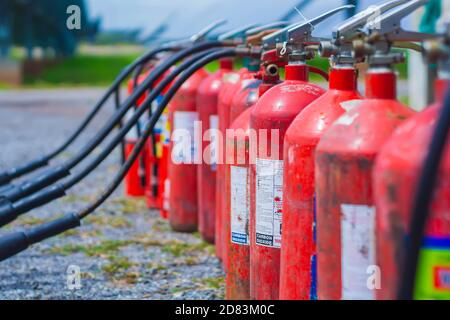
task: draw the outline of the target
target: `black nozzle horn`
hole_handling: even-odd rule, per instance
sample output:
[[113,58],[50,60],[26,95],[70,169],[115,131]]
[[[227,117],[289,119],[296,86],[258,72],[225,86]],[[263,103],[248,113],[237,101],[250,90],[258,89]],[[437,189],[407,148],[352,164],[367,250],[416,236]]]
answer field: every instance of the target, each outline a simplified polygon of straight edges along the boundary
[[81,226],[80,218],[75,214],[69,214],[58,219],[24,231],[16,232],[6,235],[0,238],[0,261],[3,261],[27,249],[31,245],[39,242],[62,233],[66,231]]

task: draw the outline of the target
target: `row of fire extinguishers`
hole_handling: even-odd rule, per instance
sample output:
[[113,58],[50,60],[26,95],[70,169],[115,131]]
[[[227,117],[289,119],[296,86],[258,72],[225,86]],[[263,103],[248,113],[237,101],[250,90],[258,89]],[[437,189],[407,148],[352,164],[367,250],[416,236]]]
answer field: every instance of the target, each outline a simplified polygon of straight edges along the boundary
[[[167,218],[168,207],[163,207],[164,192],[169,193],[170,220],[173,229],[180,231],[194,231],[198,228],[205,241],[215,243],[217,256],[222,260],[227,273],[227,298],[232,299],[391,299],[396,297],[403,240],[407,235],[407,219],[418,167],[425,151],[425,144],[439,107],[433,107],[415,116],[413,111],[396,100],[396,76],[393,65],[404,61],[403,53],[393,52],[392,47],[401,43],[417,42],[436,36],[407,32],[398,28],[398,22],[427,1],[391,1],[369,9],[346,21],[335,29],[332,41],[324,42],[311,36],[314,26],[344,7],[302,24],[288,27],[276,32],[270,30],[262,40],[263,49],[276,42],[277,52],[267,50],[260,61],[246,61],[244,68],[234,71],[232,59],[221,60],[219,70],[211,74],[199,71],[174,98],[169,107],[169,116],[163,119],[164,123],[171,123],[172,129],[187,129],[194,136],[192,123],[198,119],[202,124],[202,134],[213,128],[222,133],[221,146],[214,147],[219,156],[212,162],[173,164],[168,140],[162,143],[165,150],[156,161],[158,167],[170,167],[162,170],[157,181],[160,188],[158,206]],[[443,217],[433,217],[423,252],[426,256],[420,264],[417,298],[450,298],[450,246],[449,203],[448,176],[444,176],[442,190],[438,190],[437,210]],[[328,92],[308,81],[308,72],[318,72],[305,64],[316,49],[331,61]],[[278,130],[278,142],[267,136],[268,150],[278,149],[278,157],[259,155],[250,163],[249,134],[250,130]],[[358,93],[356,63],[368,62],[365,98]],[[436,84],[436,101],[440,102],[447,85],[445,65]],[[256,32],[243,29],[226,36],[233,37],[247,37]],[[203,142],[203,146],[193,147],[192,152],[202,154],[211,141]],[[137,169],[129,174],[129,191],[138,174]],[[240,144],[247,147],[241,160],[235,152]],[[281,66],[285,68],[285,81],[280,82],[278,70]],[[378,21],[372,21],[374,11],[383,14]],[[227,129],[246,134],[225,135]]]
[[[188,232],[199,230],[205,240],[216,244],[216,253],[226,270],[226,297],[230,299],[395,299],[404,283],[405,255],[415,234],[409,232],[410,213],[420,170],[440,110],[449,75],[450,33],[428,34],[405,31],[400,26],[400,21],[428,1],[424,0],[393,0],[368,8],[334,28],[331,39],[318,38],[312,34],[317,25],[350,6],[343,6],[307,21],[290,25],[282,21],[262,26],[246,26],[223,35],[216,40],[206,41],[204,36],[220,23],[216,23],[185,42],[168,44],[149,52],[125,69],[73,135],[54,152],[27,164],[0,173],[0,228],[32,210],[59,198],[96,168],[122,142],[123,164],[104,191],[84,208],[46,223],[0,237],[0,261],[15,255],[32,245],[76,227],[106,201],[125,178],[128,195],[147,195],[149,207],[159,208],[175,231]],[[415,297],[429,299],[449,298],[450,248],[450,151],[447,147],[439,174],[420,253],[421,257],[415,279]],[[393,48],[404,48],[423,51],[429,60],[439,64],[441,76],[436,85],[436,105],[416,113],[396,100],[396,76],[394,65],[405,61],[404,53]],[[56,166],[48,164],[72,143],[115,92],[117,110],[95,137],[73,157]],[[330,60],[330,72],[307,65],[317,52]],[[366,63],[364,97],[357,90],[359,63]],[[118,94],[121,83],[131,75],[130,96],[122,103]],[[328,91],[308,81],[309,73],[315,73],[329,81]],[[97,155],[91,153],[115,128],[118,132]],[[15,185],[12,180],[45,167],[42,173]],[[217,59],[221,68],[210,75],[203,67]],[[74,170],[85,158],[94,159],[79,171]],[[243,59],[244,68],[235,71],[234,64]],[[195,143],[195,135],[208,138]],[[280,69],[284,69],[284,80],[280,80]]]

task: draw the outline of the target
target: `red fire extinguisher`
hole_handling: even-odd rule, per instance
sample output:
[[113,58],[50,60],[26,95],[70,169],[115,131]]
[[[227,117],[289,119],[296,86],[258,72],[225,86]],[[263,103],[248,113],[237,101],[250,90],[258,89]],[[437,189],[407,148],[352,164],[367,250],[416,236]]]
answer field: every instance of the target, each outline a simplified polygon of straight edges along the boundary
[[[304,52],[297,56],[293,50],[289,56],[291,62],[285,67],[286,81],[269,89],[258,101],[251,113],[251,129],[256,131],[257,145],[255,157],[250,166],[250,234],[251,238],[250,245],[250,295],[253,300],[279,299],[279,284],[281,233],[281,225],[283,194],[282,190],[283,180],[284,161],[282,152],[285,132],[299,112],[324,93],[323,89],[307,82],[308,76],[308,68],[304,60]],[[288,29],[284,29],[263,39],[265,45],[270,42],[283,43]],[[309,22],[304,24],[310,27]]]
[[[414,1],[379,17],[379,23],[366,25],[370,33],[366,40],[356,43],[353,48],[355,57],[367,57],[369,68],[366,77],[366,99],[345,105],[348,111],[327,130],[319,142],[316,153],[317,246],[317,263],[318,295],[319,299],[373,299],[375,292],[379,285],[378,279],[380,275],[376,265],[375,254],[375,211],[372,183],[374,162],[380,150],[396,128],[415,113],[396,100],[396,75],[392,65],[404,61],[404,54],[390,52],[391,39],[407,41],[408,37],[397,27],[402,17],[411,12],[411,5],[415,6],[418,2]],[[371,36],[376,32],[380,37]]]
[[[284,134],[296,115],[308,105],[324,93],[323,89],[307,82],[307,65],[293,64],[286,66],[286,81],[274,87],[264,94],[257,103],[251,115],[251,129],[259,133],[263,132],[268,134],[264,137],[258,137],[257,141],[258,147],[258,156],[255,164],[251,164],[250,185],[250,224],[251,236],[255,239],[251,243],[251,287],[250,291],[252,299],[279,299],[279,280],[281,236],[281,221],[283,196],[282,192],[284,160],[282,154]],[[268,150],[260,148],[265,142]],[[270,155],[265,152],[271,150]]]
[[[202,70],[197,73],[187,81],[179,91],[181,91],[174,97],[175,103],[171,113],[170,103],[167,112],[162,115],[161,136],[160,140],[161,146],[158,176],[158,202],[160,206],[160,213],[163,218],[168,218],[171,207],[171,201],[178,201],[176,200],[171,200],[171,191],[170,168],[175,165],[172,161],[171,136],[173,125],[174,112],[178,109],[182,113],[177,115],[178,124],[182,126],[188,125],[188,131],[192,129],[185,120],[192,114],[188,112],[195,112],[195,102],[196,90],[203,78],[207,76],[206,72]],[[177,199],[183,201],[176,207],[177,212],[180,216],[174,219],[173,225],[181,224],[181,230],[187,227],[182,223],[193,224],[192,221],[196,221],[192,216],[196,206],[196,193],[192,198],[182,192],[179,188],[182,177],[178,177],[175,181]],[[190,38],[187,44],[194,43],[203,41],[208,34],[218,27],[224,24],[226,20],[219,20],[212,23],[195,35]],[[190,166],[182,166],[179,173],[187,173],[188,176],[193,177],[196,173],[193,174]],[[188,100],[187,107],[183,106],[184,100]],[[184,204],[189,206],[183,210]]]
[[[215,240],[216,256],[221,260],[223,260],[224,251],[223,226],[224,196],[223,192],[224,188],[224,172],[223,168],[225,144],[224,143],[223,137],[230,124],[229,116],[232,98],[239,89],[241,80],[248,72],[247,68],[243,67],[238,71],[231,71],[225,74],[223,78],[223,82],[218,97],[218,122],[219,132],[222,133],[222,139],[218,142],[216,172],[216,180],[215,219]],[[246,40],[246,32],[256,26],[252,24],[231,31],[224,34],[219,37],[219,40],[224,41],[232,41],[237,44],[243,44]]]
[[[156,160],[151,153],[150,145],[147,145],[142,152],[141,156],[139,158],[133,165],[125,178],[125,194],[132,197],[140,197],[145,196],[146,187],[149,182],[149,177],[150,164]],[[128,158],[138,138],[139,132],[135,126],[126,136],[125,141],[125,159]],[[148,75],[150,71],[138,76],[136,85],[133,78],[128,83],[128,93],[131,94],[136,86],[142,83]],[[138,107],[142,104],[146,97],[147,94],[143,95],[137,100],[136,105]],[[125,118],[131,118],[133,111],[131,109]]]
[[227,252],[226,269],[226,298],[230,300],[234,299],[247,300],[250,298],[250,256],[249,247],[250,241],[249,230],[249,137],[251,108],[249,108],[234,121],[230,128],[234,133],[233,138],[227,137],[226,151],[227,155],[233,154],[232,164],[227,164],[224,169],[225,188],[227,216],[224,220],[225,229],[224,238],[226,242],[225,248]]
[[281,254],[280,293],[280,300],[316,299],[316,257],[314,199],[315,190],[314,179],[314,153],[322,133],[345,111],[341,106],[341,102],[362,98],[357,91],[357,72],[352,65],[337,65],[330,70],[329,91],[312,103],[296,117],[286,133],[284,145],[284,157],[285,161],[284,180],[289,182],[284,184],[283,195],[283,226]]
[[[281,254],[280,299],[287,300],[300,300],[317,299],[317,277],[316,234],[314,163],[315,151],[321,137],[326,131],[345,111],[341,104],[346,101],[363,99],[357,90],[357,71],[355,67],[355,61],[348,49],[350,44],[341,47],[343,38],[339,37],[341,43],[337,40],[322,43],[320,49],[322,57],[330,57],[331,69],[329,78],[329,90],[322,96],[313,102],[298,115],[286,133],[284,151],[285,164],[284,179],[289,182],[284,184],[283,221],[283,229]],[[349,19],[336,29],[335,35],[349,33],[355,34],[358,27],[365,25],[368,19],[373,16],[372,9],[361,13],[357,16]]]
[[[243,88],[233,97],[230,119],[232,123],[230,127],[232,137],[226,136],[226,161],[224,167],[224,186],[225,193],[224,200],[225,204],[223,213],[224,257],[226,268],[226,298],[230,300],[250,299],[250,257],[249,246],[250,240],[249,231],[249,134],[251,109],[258,100],[260,80],[249,80],[242,83]],[[240,114],[236,118],[235,114]]]
[[234,62],[230,59],[223,59],[219,61],[220,65],[219,70],[204,79],[197,91],[197,110],[202,127],[203,142],[201,148],[202,161],[198,166],[198,194],[199,230],[204,240],[210,243],[214,243],[215,235],[216,189],[216,175],[218,159],[217,140],[218,139],[217,132],[219,130],[218,105],[218,95],[223,82],[224,75],[232,70]]
[[[315,68],[309,68],[306,64],[306,60],[314,56],[308,45],[317,41],[311,34],[315,26],[336,13],[350,7],[346,6],[335,9],[307,22],[293,26],[273,35],[263,38],[265,43],[274,41],[283,44],[279,49],[279,55],[288,57],[289,63],[285,68],[287,81],[272,88],[259,99],[251,115],[251,128],[257,131],[257,152],[255,164],[251,164],[250,181],[250,233],[253,240],[250,245],[250,294],[252,299],[279,299],[280,271],[280,249],[282,245],[281,240],[283,231],[282,224],[284,193],[283,195],[284,162],[283,151],[285,134],[295,117],[311,103],[320,97],[325,92],[321,87],[308,83],[308,72],[314,72],[329,78],[326,73]],[[268,130],[267,138],[260,136],[264,129]]]
[[[227,73],[224,77],[224,82],[219,94],[218,113],[219,129],[221,133],[225,133],[229,125],[229,114],[232,98],[238,88],[242,75],[248,70],[242,69],[237,72],[235,71]],[[224,187],[224,174],[223,170],[224,154],[222,151],[225,147],[225,141],[222,141],[222,145],[218,151],[218,158],[222,160],[217,164],[216,181],[216,205],[215,212],[216,216],[215,221],[215,237],[216,255],[220,260],[223,257],[224,247],[222,228],[224,201],[223,193]]]
[[198,147],[195,142],[195,122],[199,120],[196,103],[197,91],[201,83],[208,75],[206,71],[201,69],[188,79],[173,98],[169,105],[169,119],[171,126],[171,139],[169,153],[168,177],[170,182],[169,201],[170,210],[169,219],[171,227],[176,231],[185,232],[192,232],[197,230],[198,218],[197,179],[197,166],[195,162],[198,152]]
[[[436,82],[436,103],[413,117],[398,128],[380,152],[376,162],[374,174],[374,188],[377,209],[376,232],[377,263],[382,273],[382,286],[376,293],[377,299],[396,299],[398,291],[401,269],[409,235],[409,228],[410,214],[416,189],[419,179],[419,174],[430,145],[431,136],[438,119],[439,111],[442,107],[444,94],[450,83],[449,73],[450,69],[447,53],[448,46],[442,46],[447,51],[443,56],[441,73],[443,77]],[[423,300],[450,299],[450,146],[448,143],[442,159],[429,216],[421,249],[416,279],[415,298]],[[435,47],[428,52],[439,57],[439,47]]]
[[[263,53],[260,64],[260,71],[255,74],[251,72],[242,76],[241,89],[235,94],[229,111],[231,135],[226,135],[226,152],[224,170],[225,207],[223,213],[223,231],[225,247],[224,252],[224,259],[226,268],[226,299],[250,299],[250,184],[250,118],[252,110],[259,98],[272,87],[280,83],[278,68],[285,66],[285,61],[278,58],[275,50],[270,50]],[[258,40],[253,36],[253,44],[259,45],[262,38],[266,33],[261,34]],[[273,33],[276,29],[270,28]]]

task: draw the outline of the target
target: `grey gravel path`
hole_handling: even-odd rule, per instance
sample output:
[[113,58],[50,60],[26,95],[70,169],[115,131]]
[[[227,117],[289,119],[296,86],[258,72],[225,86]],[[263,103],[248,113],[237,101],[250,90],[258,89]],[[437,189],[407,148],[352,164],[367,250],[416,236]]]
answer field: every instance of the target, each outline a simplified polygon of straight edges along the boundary
[[[124,197],[121,189],[78,229],[36,245],[15,257],[0,263],[0,299],[222,299],[224,294],[224,274],[219,262],[213,255],[213,247],[202,242],[197,234],[180,234],[171,231],[167,222],[160,218],[157,211],[148,211],[143,200],[131,200]],[[0,91],[0,169],[24,162],[51,150],[67,137],[104,91],[100,89],[72,89],[66,90]],[[0,230],[0,235],[44,222],[52,218],[82,207],[97,194],[117,170],[118,154],[115,153],[81,184],[71,190],[66,197],[23,216],[12,225]],[[114,107],[108,107],[73,147],[62,155],[57,162],[73,155],[96,131]],[[67,283],[67,271],[70,266],[78,266],[81,272],[81,289],[69,290]]]

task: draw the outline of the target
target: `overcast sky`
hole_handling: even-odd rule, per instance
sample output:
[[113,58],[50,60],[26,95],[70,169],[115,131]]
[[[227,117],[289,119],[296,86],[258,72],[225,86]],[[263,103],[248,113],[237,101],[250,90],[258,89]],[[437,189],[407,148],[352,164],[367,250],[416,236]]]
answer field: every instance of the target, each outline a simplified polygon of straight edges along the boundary
[[[87,0],[90,15],[102,17],[102,28],[105,30],[142,28],[147,35],[165,21],[169,21],[170,28],[164,36],[172,38],[178,38],[190,35],[214,20],[225,18],[229,23],[223,27],[225,31],[245,24],[258,22],[262,23],[277,20],[302,1],[295,0],[162,0]],[[304,17],[311,18],[321,13],[343,4],[343,0],[312,0],[311,4],[301,9]],[[340,15],[335,19],[331,19],[316,30],[319,36],[328,33],[330,28],[344,17]],[[366,8],[371,4],[377,3],[386,0],[360,0],[360,10]],[[301,20],[300,14],[297,20]]]

